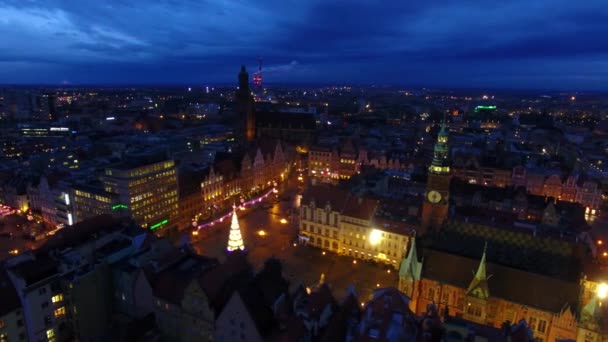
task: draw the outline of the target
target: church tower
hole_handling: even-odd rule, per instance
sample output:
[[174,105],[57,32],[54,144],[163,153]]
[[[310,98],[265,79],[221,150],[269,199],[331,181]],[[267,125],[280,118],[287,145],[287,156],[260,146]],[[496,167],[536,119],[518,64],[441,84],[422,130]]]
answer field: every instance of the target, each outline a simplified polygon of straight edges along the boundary
[[236,93],[237,111],[239,115],[239,127],[241,143],[251,142],[255,137],[255,115],[254,100],[249,85],[249,75],[244,65],[238,75],[239,90]]
[[423,232],[429,229],[437,230],[441,227],[448,215],[451,174],[449,163],[448,131],[446,122],[444,117],[434,148],[433,157],[432,162],[428,169],[427,186],[422,209],[421,226]]
[[399,273],[399,281],[398,286],[399,290],[407,295],[410,299],[410,309],[414,312],[418,312],[417,307],[418,297],[420,294],[418,290],[420,285],[423,262],[418,259],[416,244],[416,237],[414,236],[410,239],[411,243],[410,248],[405,258],[401,262]]

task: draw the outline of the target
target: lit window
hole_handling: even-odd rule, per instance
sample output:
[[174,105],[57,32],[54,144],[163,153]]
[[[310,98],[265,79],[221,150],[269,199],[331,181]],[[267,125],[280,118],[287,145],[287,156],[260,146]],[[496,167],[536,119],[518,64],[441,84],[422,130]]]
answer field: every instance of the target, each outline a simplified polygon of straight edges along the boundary
[[62,294],[58,294],[53,296],[52,297],[52,303],[57,303],[63,301],[63,296]]
[[50,329],[46,331],[47,339],[52,340],[53,340],[55,336],[54,334],[54,330],[52,329]]
[[57,318],[65,315],[66,311],[65,312],[65,307],[62,306],[54,310],[54,314],[55,318]]

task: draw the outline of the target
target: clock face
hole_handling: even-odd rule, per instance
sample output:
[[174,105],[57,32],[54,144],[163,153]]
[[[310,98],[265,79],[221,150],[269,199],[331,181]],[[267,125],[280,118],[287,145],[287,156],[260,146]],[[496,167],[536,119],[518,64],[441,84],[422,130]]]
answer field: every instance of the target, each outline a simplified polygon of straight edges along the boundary
[[440,193],[436,191],[432,190],[433,191],[428,192],[427,196],[428,200],[432,203],[438,203],[441,201],[442,197]]

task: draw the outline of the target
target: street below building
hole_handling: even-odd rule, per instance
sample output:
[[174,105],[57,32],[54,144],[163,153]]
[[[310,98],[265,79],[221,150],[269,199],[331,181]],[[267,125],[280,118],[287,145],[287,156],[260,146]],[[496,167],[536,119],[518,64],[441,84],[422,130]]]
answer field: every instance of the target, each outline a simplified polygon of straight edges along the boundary
[[[316,286],[323,276],[325,282],[331,286],[334,294],[338,299],[344,298],[350,285],[354,285],[356,291],[362,301],[369,299],[374,289],[380,287],[397,286],[397,272],[387,266],[355,259],[299,244],[297,238],[298,230],[297,211],[295,207],[298,183],[297,172],[280,191],[252,207],[236,211],[249,261],[258,270],[269,257],[279,258],[284,266],[284,274],[293,288],[301,284],[306,287]],[[224,219],[223,221],[202,229],[191,236],[192,245],[199,254],[217,258],[222,262],[225,258],[231,219]]]

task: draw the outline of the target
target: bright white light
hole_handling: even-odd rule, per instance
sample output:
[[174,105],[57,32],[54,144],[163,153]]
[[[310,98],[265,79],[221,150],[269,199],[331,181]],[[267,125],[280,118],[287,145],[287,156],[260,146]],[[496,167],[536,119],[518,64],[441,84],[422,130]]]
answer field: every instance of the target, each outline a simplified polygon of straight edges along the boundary
[[64,195],[65,203],[66,205],[70,205],[70,201],[69,194],[65,193]]
[[71,213],[68,213],[68,225],[70,225],[70,227],[73,223],[73,218]]
[[600,284],[599,284],[596,291],[597,291],[597,294],[598,298],[603,299],[605,299],[608,295],[608,286],[606,283],[602,283]]
[[111,116],[113,117],[107,117],[106,120],[109,121],[115,120],[115,117]]
[[371,245],[376,245],[380,242],[382,237],[382,233],[380,230],[374,229],[373,229],[370,234],[369,237],[369,241]]

